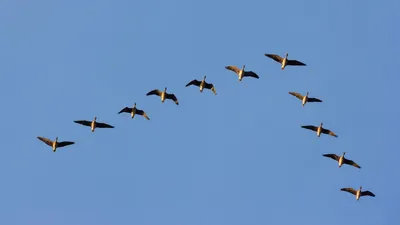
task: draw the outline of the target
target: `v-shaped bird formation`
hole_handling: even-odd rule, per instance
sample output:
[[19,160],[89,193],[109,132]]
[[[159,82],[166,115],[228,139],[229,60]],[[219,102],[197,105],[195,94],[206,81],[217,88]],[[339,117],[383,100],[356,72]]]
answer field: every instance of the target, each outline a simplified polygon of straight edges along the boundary
[[[277,62],[281,65],[281,70],[284,70],[288,66],[306,66],[306,64],[297,60],[288,59],[288,53],[286,53],[284,58],[276,54],[264,54],[265,56],[270,58]],[[258,74],[249,70],[245,70],[245,65],[242,65],[241,69],[233,65],[225,66],[225,68],[233,72],[237,75],[239,81],[246,77],[259,79],[260,78]],[[339,156],[333,153],[327,154],[323,154],[323,156],[337,161],[339,169],[345,164],[360,169],[362,168],[357,163],[352,160],[345,158],[346,151]],[[154,95],[158,96],[163,104],[166,99],[172,100],[176,105],[180,105],[175,94],[167,92],[167,87],[165,87],[163,91],[156,89],[150,91],[146,94],[147,96]],[[198,87],[201,93],[205,89],[209,89],[215,96],[217,93],[214,84],[206,82],[206,76],[201,80],[194,79],[186,84],[186,88],[192,85]],[[98,128],[115,128],[113,126],[103,122],[98,122],[96,116],[92,121],[85,120],[75,120],[74,122],[81,125],[90,127],[92,133]],[[69,141],[65,141],[59,142],[57,136],[54,141],[46,138],[38,136],[37,138],[52,148],[54,153],[59,148],[75,144],[75,142]],[[328,135],[338,138],[338,135],[331,130],[324,127],[322,121],[319,126],[309,125],[304,125],[300,127],[306,129],[316,132],[318,139],[322,133]],[[151,120],[145,111],[136,107],[136,101],[131,109],[127,106],[120,110],[117,114],[125,113],[129,113],[132,120],[137,115],[143,116],[146,120]],[[303,108],[308,103],[322,103],[323,101],[315,97],[309,97],[309,91],[305,95],[295,92],[289,92],[289,94],[300,100]],[[362,186],[357,190],[350,188],[341,188],[341,191],[348,192],[356,196],[357,202],[361,196],[370,196],[375,197],[375,194],[369,191],[361,191]]]

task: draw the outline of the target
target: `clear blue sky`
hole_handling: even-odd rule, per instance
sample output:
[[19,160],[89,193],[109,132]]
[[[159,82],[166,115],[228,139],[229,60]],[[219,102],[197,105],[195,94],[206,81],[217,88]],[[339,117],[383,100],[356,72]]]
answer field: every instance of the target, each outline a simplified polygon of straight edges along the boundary
[[[4,0],[0,2],[0,91],[2,110],[0,173],[0,224],[81,225],[262,225],[266,224],[283,225],[335,225],[343,223],[357,225],[396,225],[399,220],[399,162],[399,101],[396,95],[400,81],[396,58],[400,38],[398,28],[400,1],[385,1],[294,1],[194,1],[172,0],[120,1],[102,0],[98,1]],[[307,67],[288,67],[282,72],[279,64],[266,57],[263,53],[276,53],[282,55],[288,52],[290,58],[305,62]],[[346,157],[360,164],[361,170],[347,166],[338,169],[336,162],[321,155],[325,153],[340,153],[347,151]],[[180,106],[168,100],[163,105],[156,96],[144,96],[149,90],[166,87],[179,98]],[[259,80],[246,78],[241,82],[225,65],[244,65],[261,76]],[[211,91],[199,92],[198,88],[184,86],[193,79],[200,79],[204,76],[215,85],[218,95],[214,96]],[[116,129],[99,129],[91,133],[90,128],[75,124],[73,120],[91,120],[95,115],[99,121],[114,125]],[[313,132],[300,128],[301,125],[317,125],[321,122],[338,134],[339,138],[324,135],[319,138]],[[141,117],[131,120],[128,114],[117,114],[124,106],[132,106],[134,102],[150,116],[150,122]],[[77,142],[53,153],[37,136]],[[358,203],[353,196],[339,190],[343,187],[360,187],[376,193],[376,198],[362,197]],[[288,94],[291,90],[322,99],[323,103],[309,103],[302,109],[300,101]]]

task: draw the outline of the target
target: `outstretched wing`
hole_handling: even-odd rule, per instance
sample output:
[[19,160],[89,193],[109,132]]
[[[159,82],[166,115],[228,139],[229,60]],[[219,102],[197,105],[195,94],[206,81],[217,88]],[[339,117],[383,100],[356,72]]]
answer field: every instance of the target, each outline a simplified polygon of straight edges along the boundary
[[77,120],[73,122],[86,126],[91,126],[91,121],[83,120]]
[[180,105],[179,104],[178,100],[174,94],[168,94],[167,92],[166,97],[166,98],[170,99],[174,101],[176,105]]
[[355,190],[352,188],[341,188],[341,192],[342,191],[348,192],[354,195],[356,195],[356,190]]
[[252,77],[258,79],[259,79],[259,77],[255,72],[251,71],[246,71],[243,76],[248,77]]
[[305,66],[307,65],[299,61],[295,60],[287,60],[287,65],[298,66]]
[[318,127],[316,127],[311,125],[307,125],[305,126],[301,126],[302,128],[311,130],[316,131],[317,131]]
[[272,59],[277,62],[282,63],[283,59],[283,58],[276,54],[266,54],[264,55]]
[[288,93],[296,97],[301,100],[302,100],[304,96],[301,95],[301,94],[294,92],[290,92]]
[[130,113],[132,110],[132,108],[126,107],[122,109],[118,114],[125,112],[126,113]]
[[45,143],[50,146],[54,145],[53,144],[53,140],[52,142],[50,139],[38,136],[37,138]]
[[322,156],[326,157],[331,158],[337,161],[339,160],[339,156],[338,156],[335,154],[325,154]]
[[137,109],[136,112],[136,114],[141,115],[147,119],[147,120],[151,120],[150,119],[144,111],[142,110]]
[[315,98],[309,98],[308,97],[307,102],[322,102],[322,100]]
[[64,141],[62,142],[58,142],[58,143],[57,147],[62,147],[74,144],[74,142],[68,141]]
[[335,134],[335,133],[328,129],[322,128],[321,132],[325,134],[331,135],[332,136],[337,137],[339,136]]
[[108,125],[110,124],[96,122],[96,128],[114,128],[114,126]]
[[361,168],[358,164],[351,160],[344,158],[343,162],[344,161],[343,163],[353,166],[357,168]]
[[214,94],[216,95],[216,93],[217,95],[216,90],[213,84],[209,83],[206,83],[205,81],[205,88],[210,89],[211,89]]
[[234,72],[237,74],[239,73],[240,69],[238,67],[230,65],[231,66],[226,66],[225,68]]
[[367,191],[362,191],[361,194],[361,196],[370,196],[375,197],[375,194],[371,193],[373,192]]
[[193,80],[187,84],[186,87],[187,87],[191,85],[199,86],[201,83],[201,82],[197,80]]
[[156,95],[161,96],[161,91],[157,90],[159,89],[155,89],[151,91],[146,94],[147,96],[152,95]]

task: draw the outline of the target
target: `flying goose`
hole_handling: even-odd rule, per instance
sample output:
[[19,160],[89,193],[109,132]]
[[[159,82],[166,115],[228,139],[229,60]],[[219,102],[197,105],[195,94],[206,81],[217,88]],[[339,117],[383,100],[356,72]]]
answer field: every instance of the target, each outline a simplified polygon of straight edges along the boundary
[[209,83],[208,83],[205,81],[206,77],[205,75],[202,81],[199,81],[195,79],[188,83],[186,86],[187,87],[191,85],[194,85],[199,87],[200,88],[200,92],[204,92],[203,91],[204,88],[209,89],[211,89],[213,92],[215,96],[217,94],[216,91],[216,90],[213,84]]
[[371,193],[373,192],[367,191],[361,191],[362,187],[361,185],[359,190],[355,190],[352,188],[341,188],[341,191],[345,191],[350,193],[354,195],[356,195],[356,200],[358,201],[361,196],[370,196],[375,197],[375,194]]
[[331,158],[337,161],[338,161],[339,169],[343,164],[347,164],[353,166],[357,168],[361,168],[358,164],[351,160],[346,159],[344,156],[345,156],[346,152],[345,153],[344,151],[342,156],[339,156],[335,154],[325,154],[322,156],[326,157]]
[[42,141],[48,145],[52,147],[53,152],[56,152],[56,149],[62,147],[74,144],[74,142],[68,141],[58,142],[58,137],[56,137],[55,141],[51,141],[50,139],[38,136],[37,138]]
[[284,70],[284,69],[287,65],[298,66],[305,66],[307,65],[299,61],[295,60],[290,60],[286,57],[288,57],[288,53],[286,53],[285,58],[283,58],[276,54],[266,54],[264,55],[274,60],[279,63],[281,63],[281,69]]
[[161,97],[161,100],[163,104],[165,100],[166,99],[170,99],[174,101],[176,105],[180,105],[179,104],[178,100],[174,94],[170,94],[166,92],[167,88],[168,87],[165,87],[163,92],[159,91],[161,90],[155,89],[151,91],[146,94],[147,96],[152,95],[157,95]]
[[309,98],[308,96],[309,92],[307,92],[305,96],[302,95],[298,93],[294,92],[289,92],[289,94],[290,94],[298,98],[298,99],[302,100],[302,106],[303,106],[308,102],[322,102],[322,100],[315,98]]
[[317,136],[320,137],[321,133],[327,134],[335,137],[338,137],[335,133],[329,130],[322,127],[323,123],[321,122],[320,126],[318,127],[310,125],[302,126],[300,127],[307,129],[317,132]]
[[95,129],[98,128],[113,128],[115,127],[105,123],[100,123],[96,121],[97,117],[94,117],[93,121],[81,120],[77,120],[73,122],[86,126],[90,126],[91,127],[91,131],[94,132]]
[[136,108],[136,104],[135,102],[133,108],[126,107],[121,110],[118,114],[125,112],[125,113],[129,113],[131,114],[131,118],[133,119],[135,115],[135,114],[140,115],[144,117],[148,120],[150,120],[150,119],[144,111]]
[[245,65],[242,66],[242,69],[237,68],[239,67],[229,65],[231,66],[226,66],[225,68],[234,72],[238,75],[238,79],[240,82],[243,78],[244,77],[252,77],[258,79],[259,79],[259,76],[255,73],[252,71],[245,71]]

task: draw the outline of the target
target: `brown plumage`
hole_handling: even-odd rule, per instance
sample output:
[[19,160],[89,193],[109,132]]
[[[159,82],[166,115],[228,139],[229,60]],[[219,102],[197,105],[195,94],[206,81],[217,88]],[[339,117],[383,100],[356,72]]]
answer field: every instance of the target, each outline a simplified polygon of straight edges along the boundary
[[189,82],[186,86],[187,87],[191,85],[198,86],[200,88],[200,92],[204,92],[203,91],[204,88],[209,89],[215,94],[213,95],[217,95],[216,90],[213,84],[209,83],[208,83],[205,81],[206,77],[205,75],[202,81],[200,81],[195,79]]
[[306,64],[302,62],[295,60],[290,60],[286,57],[288,57],[288,53],[287,52],[284,58],[283,58],[276,54],[263,54],[266,56],[281,64],[281,69],[284,70],[284,69],[287,65],[296,66],[306,66]]
[[322,127],[323,123],[321,123],[319,127],[318,127],[311,125],[301,126],[302,128],[311,130],[317,132],[317,136],[320,137],[321,132],[322,133],[332,136],[337,137],[339,136],[335,134],[335,133],[328,129],[326,129]]
[[346,153],[345,151],[342,156],[339,156],[335,154],[323,154],[324,157],[330,158],[338,162],[340,168],[343,164],[345,164],[356,167],[357,168],[361,168],[358,164],[351,160],[345,158],[344,156]]
[[307,92],[305,96],[302,95],[296,92],[290,92],[288,93],[294,96],[302,101],[302,106],[303,106],[308,102],[322,102],[322,100],[315,98],[309,98],[308,96],[309,92]]
[[118,114],[125,113],[129,113],[131,114],[131,118],[134,118],[135,115],[140,115],[144,117],[148,120],[150,120],[150,119],[144,111],[136,108],[136,104],[135,102],[133,108],[126,107],[121,110]]
[[165,99],[169,99],[174,101],[176,105],[180,105],[179,104],[178,100],[174,94],[170,94],[166,92],[167,88],[166,86],[164,89],[164,91],[161,91],[157,89],[155,89],[151,91],[146,94],[147,96],[154,95],[160,96],[161,98],[162,103],[164,103]]
[[375,194],[369,191],[362,191],[362,187],[361,185],[359,190],[356,190],[352,188],[342,188],[339,190],[344,191],[350,193],[354,195],[356,195],[356,200],[360,200],[358,199],[363,196],[368,196],[375,197]]
[[91,127],[91,131],[94,132],[96,128],[114,128],[114,126],[109,125],[109,124],[97,122],[97,117],[93,117],[95,118],[91,121],[83,120],[77,120],[73,122],[86,126],[90,126]]
[[58,137],[56,137],[55,141],[51,141],[50,139],[38,136],[37,138],[49,146],[51,146],[54,152],[56,152],[56,149],[62,147],[63,147],[74,144],[75,142],[68,141],[58,142]]
[[232,71],[236,73],[238,77],[239,82],[240,81],[244,78],[242,77],[252,77],[258,79],[259,79],[259,76],[255,73],[252,71],[245,71],[245,65],[242,66],[242,69],[239,69],[239,68],[235,66],[229,65],[230,66],[226,66],[225,68]]

